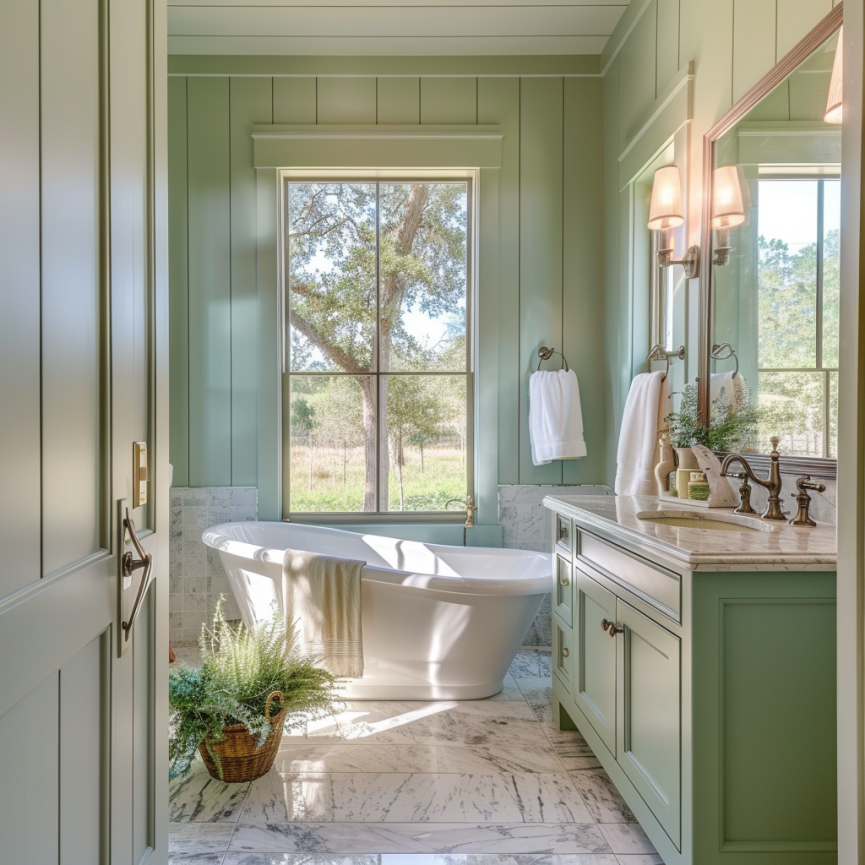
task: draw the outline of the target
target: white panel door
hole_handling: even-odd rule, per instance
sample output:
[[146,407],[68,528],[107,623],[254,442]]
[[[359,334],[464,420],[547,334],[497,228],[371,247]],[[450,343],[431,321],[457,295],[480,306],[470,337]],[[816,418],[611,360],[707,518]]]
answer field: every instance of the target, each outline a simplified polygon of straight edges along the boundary
[[[0,459],[0,865],[167,862],[166,704],[167,652],[167,507],[166,340],[163,224],[165,61],[164,4],[141,0],[4,0],[0,41]],[[121,502],[127,503],[155,576],[126,641],[123,630],[145,570],[137,569],[121,591],[120,560],[130,543],[120,541]],[[133,509],[133,442],[148,442],[148,503]]]

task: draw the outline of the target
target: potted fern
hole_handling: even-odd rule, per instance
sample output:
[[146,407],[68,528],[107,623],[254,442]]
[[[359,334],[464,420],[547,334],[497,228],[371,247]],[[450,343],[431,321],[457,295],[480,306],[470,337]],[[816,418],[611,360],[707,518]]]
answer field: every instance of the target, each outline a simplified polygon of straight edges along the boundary
[[315,660],[300,654],[293,629],[287,633],[282,616],[275,609],[272,621],[259,623],[254,629],[230,625],[224,620],[221,597],[214,616],[212,631],[203,626],[199,643],[202,665],[198,668],[178,667],[169,673],[169,702],[172,724],[169,748],[171,778],[187,774],[198,751],[213,778],[229,782],[248,781],[265,774],[273,764],[285,725],[290,728],[303,725],[307,719],[328,713],[336,700],[335,677],[315,664]]

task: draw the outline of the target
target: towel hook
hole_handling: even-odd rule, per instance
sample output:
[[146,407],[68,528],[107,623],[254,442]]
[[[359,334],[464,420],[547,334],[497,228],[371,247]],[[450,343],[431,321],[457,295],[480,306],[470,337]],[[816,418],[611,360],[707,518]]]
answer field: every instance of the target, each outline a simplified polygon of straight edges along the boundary
[[[711,358],[715,360],[724,360],[733,358],[735,362],[735,369],[733,373],[733,377],[739,374],[739,362],[737,354],[735,350],[729,342],[712,345]],[[722,353],[726,351],[726,354]]]
[[542,362],[550,359],[555,353],[559,354],[562,358],[564,371],[569,372],[569,367],[568,362],[562,353],[557,351],[553,348],[541,347],[538,351],[539,361],[537,369],[539,371]]

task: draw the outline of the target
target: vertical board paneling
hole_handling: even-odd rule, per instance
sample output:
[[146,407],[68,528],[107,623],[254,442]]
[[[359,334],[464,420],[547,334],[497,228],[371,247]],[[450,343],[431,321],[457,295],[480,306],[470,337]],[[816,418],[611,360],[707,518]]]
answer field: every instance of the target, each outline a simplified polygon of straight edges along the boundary
[[132,675],[134,680],[131,735],[133,824],[132,840],[133,862],[143,862],[150,835],[148,815],[148,786],[150,782],[147,769],[152,762],[151,748],[153,739],[150,730],[150,715],[151,707],[147,698],[152,665],[155,654],[152,644],[155,591],[150,591],[142,606],[135,628],[132,664]]
[[656,97],[660,95],[671,81],[680,67],[679,50],[679,12],[680,0],[657,0],[656,65]]
[[226,486],[231,484],[231,405],[230,224],[229,79],[225,77],[189,78],[188,85],[189,283],[189,484],[195,486]]
[[559,78],[526,78],[521,80],[520,134],[520,423],[520,483],[561,483],[562,471],[560,461],[538,467],[532,464],[528,427],[529,400],[528,391],[529,376],[537,366],[537,349],[543,345],[560,347],[562,331],[562,242],[563,80]]
[[98,200],[93,191],[99,188],[99,89],[98,0],[71,5],[60,0],[42,0],[41,9],[42,227],[42,476],[43,575],[86,556],[99,548],[99,436],[100,414],[99,373],[99,277]]
[[420,79],[416,77],[386,77],[377,79],[377,124],[420,124]]
[[[618,269],[620,244],[618,214],[618,161],[610,155],[616,153],[619,138],[618,123],[619,88],[619,58],[615,57],[604,79],[604,213],[604,354],[603,373],[604,385],[605,473],[605,482],[611,486],[614,482],[616,463],[616,424],[619,392],[614,374],[617,367],[618,352],[617,339],[619,316]],[[584,423],[586,409],[584,404]]]
[[477,99],[478,79],[473,77],[433,78],[423,77],[421,81],[420,114],[422,124],[472,124],[477,122]]
[[173,485],[180,487],[188,486],[189,428],[188,296],[187,211],[187,78],[169,77],[168,82],[168,205],[170,254],[169,259],[169,355],[171,383],[169,397],[170,415],[170,461],[173,467]]
[[273,93],[273,122],[289,124],[316,124],[316,77],[277,77],[272,79]]
[[764,75],[775,65],[775,52],[776,0],[734,0],[733,19],[733,57],[732,61],[733,77],[733,87],[732,98],[735,103]]
[[782,58],[818,24],[832,9],[832,0],[777,0],[777,41],[776,54],[778,61]]
[[618,393],[618,403],[615,407],[617,432],[621,421],[623,412],[634,370],[634,361],[632,350],[633,316],[631,234],[631,221],[632,192],[628,186],[618,192],[618,233],[620,240],[617,265],[618,277],[618,314],[616,323],[615,348],[612,370]]
[[319,78],[317,85],[317,122],[321,124],[376,124],[376,79],[369,77],[356,78]]
[[231,124],[230,158],[231,162],[231,358],[232,466],[231,483],[236,486],[257,485],[257,449],[258,317],[256,283],[256,180],[252,160],[252,144],[251,131],[254,123],[271,123],[272,99],[272,78],[230,78]]
[[644,119],[644,115],[652,104],[656,95],[656,42],[657,0],[650,1],[620,53],[620,74],[621,78],[619,116],[619,153],[636,132],[638,124]]
[[101,825],[101,786],[103,737],[108,733],[92,722],[95,710],[103,701],[101,682],[101,638],[97,638],[63,666],[60,672],[58,715],[60,719],[60,793],[63,808],[60,814],[60,846],[63,863],[96,863],[100,861]]
[[281,380],[279,350],[279,334],[281,327],[279,314],[277,264],[277,184],[275,171],[263,169],[256,171],[257,197],[257,281],[259,324],[258,336],[260,348],[258,415],[258,515],[260,520],[278,520],[282,518],[280,495],[281,436],[279,410]]
[[24,863],[38,863],[42,865],[57,865],[59,842],[59,729],[62,715],[56,710],[58,698],[58,674],[54,673],[0,719],[0,764],[3,768],[3,782],[0,787],[0,865],[20,865]]
[[39,132],[39,6],[27,0],[11,0],[4,8],[3,25],[0,29],[0,102],[4,109],[0,138],[3,169],[0,173],[0,304],[0,401],[3,419],[0,425],[0,472],[0,546],[0,598],[40,578],[40,491],[40,198]]
[[498,439],[498,483],[503,484],[519,483],[520,385],[521,369],[519,349],[520,319],[519,299],[520,229],[520,78],[481,78],[478,82],[478,122],[482,124],[499,124],[503,130],[502,164],[499,174],[499,203],[498,326],[499,360]]
[[562,350],[578,377],[582,404],[593,408],[589,411],[583,410],[584,435],[587,448],[586,458],[562,462],[563,483],[604,483],[604,425],[603,400],[604,310],[603,273],[603,174],[597,169],[603,162],[603,95],[601,81],[593,78],[565,78],[564,82],[563,245],[563,271]]

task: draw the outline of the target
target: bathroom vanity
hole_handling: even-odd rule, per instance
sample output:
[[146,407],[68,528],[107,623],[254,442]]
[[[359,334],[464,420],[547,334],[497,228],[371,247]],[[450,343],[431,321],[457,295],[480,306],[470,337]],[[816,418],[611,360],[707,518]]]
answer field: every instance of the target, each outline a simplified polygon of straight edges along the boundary
[[722,511],[697,511],[649,497],[550,497],[543,500],[554,520],[552,641],[554,714],[563,729],[579,729],[668,865],[713,865],[719,863],[806,865],[836,862],[836,547],[834,526],[805,529]]

